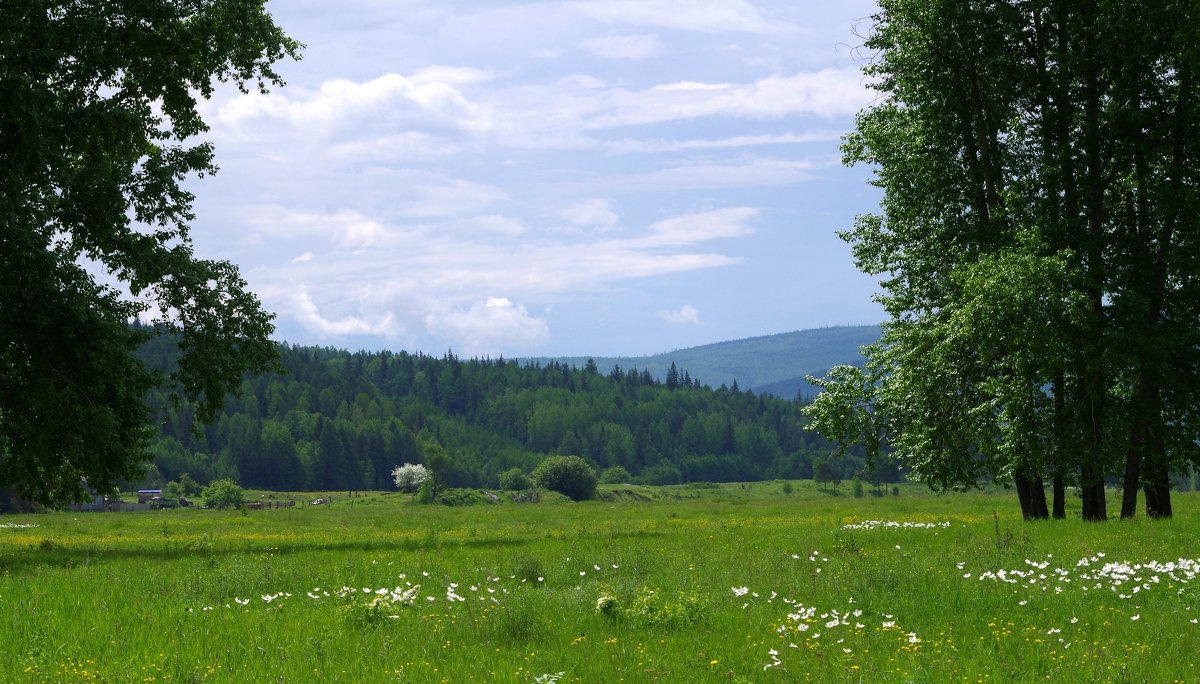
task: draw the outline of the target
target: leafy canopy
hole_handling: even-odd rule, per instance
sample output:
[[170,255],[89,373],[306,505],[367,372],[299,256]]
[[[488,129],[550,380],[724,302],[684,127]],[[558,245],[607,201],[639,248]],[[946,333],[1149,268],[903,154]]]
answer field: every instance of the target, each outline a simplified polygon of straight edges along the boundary
[[[193,141],[208,129],[197,111],[197,99],[210,97],[218,80],[261,89],[283,83],[271,65],[283,57],[298,57],[300,46],[275,25],[259,0],[112,0],[69,3],[23,0],[0,4],[0,202],[0,482],[45,505],[81,498],[83,477],[96,490],[111,491],[121,479],[138,477],[149,429],[143,397],[150,387],[164,381],[197,399],[200,418],[210,419],[245,372],[271,368],[275,355],[271,320],[231,263],[196,258],[189,235],[193,197],[184,184],[187,178],[216,172],[211,144]],[[147,334],[127,326],[137,316],[155,319],[160,329],[177,334],[182,355],[166,377],[151,372],[131,354]]]
[[576,501],[591,499],[595,496],[598,477],[587,461],[577,456],[554,455],[546,458],[534,469],[533,478],[541,487],[561,493]]
[[1124,477],[1123,516],[1132,515],[1142,486],[1151,516],[1170,516],[1168,471],[1200,463],[1200,287],[1200,120],[1195,109],[1200,53],[1200,6],[1189,0],[1137,3],[1122,2],[882,0],[864,45],[873,57],[864,71],[880,95],[843,143],[846,161],[871,165],[883,196],[879,212],[863,216],[842,237],[850,243],[859,269],[881,278],[881,301],[889,317],[879,344],[868,348],[866,370],[837,368],[821,383],[826,391],[812,405],[813,424],[831,437],[862,442],[875,454],[887,441],[917,476],[936,488],[973,487],[983,478],[1015,483],[1026,515],[1045,515],[1043,477],[1053,478],[1057,513],[1065,485],[1080,488],[1085,519],[1105,519],[1105,478]]

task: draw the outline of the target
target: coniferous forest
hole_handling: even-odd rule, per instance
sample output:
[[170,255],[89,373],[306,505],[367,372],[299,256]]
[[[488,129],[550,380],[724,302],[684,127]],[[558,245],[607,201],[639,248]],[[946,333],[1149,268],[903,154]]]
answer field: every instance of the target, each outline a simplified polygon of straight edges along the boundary
[[[441,358],[402,352],[349,352],[337,349],[280,345],[281,372],[248,377],[215,420],[206,425],[195,422],[195,406],[155,389],[148,402],[160,427],[151,444],[152,463],[147,482],[166,482],[186,473],[201,483],[228,476],[247,487],[278,490],[392,489],[391,470],[399,464],[437,462],[443,483],[452,487],[497,487],[499,474],[514,467],[530,472],[547,454],[579,455],[615,480],[647,484],[813,477],[815,464],[828,480],[861,475],[869,481],[893,481],[899,475],[889,466],[867,474],[854,456],[831,464],[832,444],[807,428],[800,403],[741,391],[736,386],[712,389],[691,378],[686,369],[671,368],[663,381],[635,368],[602,370],[589,360],[582,368],[555,362],[542,365],[499,359],[461,360],[449,352]],[[143,346],[142,356],[152,368],[168,369],[174,347],[165,337]]]

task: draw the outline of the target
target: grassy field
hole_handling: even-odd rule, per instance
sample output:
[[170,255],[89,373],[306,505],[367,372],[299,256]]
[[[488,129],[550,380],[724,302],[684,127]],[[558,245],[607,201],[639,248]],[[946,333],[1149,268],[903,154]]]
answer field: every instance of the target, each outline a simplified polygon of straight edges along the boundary
[[69,513],[0,517],[0,680],[18,682],[504,682],[1081,681],[1194,681],[1200,640],[1199,497],[1178,494],[1174,520],[1023,523],[1012,494],[932,495],[908,487],[897,497],[830,495],[799,482],[786,495],[778,482],[708,488],[621,489],[610,502],[421,506],[398,494],[336,499],[332,506],[238,512],[187,510],[100,514]]

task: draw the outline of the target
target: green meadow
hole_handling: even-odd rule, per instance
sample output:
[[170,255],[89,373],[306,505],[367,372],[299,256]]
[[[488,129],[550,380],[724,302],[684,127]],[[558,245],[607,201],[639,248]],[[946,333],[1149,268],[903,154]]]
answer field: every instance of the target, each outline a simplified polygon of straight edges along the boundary
[[11,682],[727,682],[863,681],[867,682],[1194,681],[1200,640],[1199,497],[1179,493],[1175,519],[1083,523],[1074,509],[1067,521],[1022,522],[1012,493],[934,495],[906,485],[899,495],[855,497],[816,490],[807,482],[717,486],[601,489],[610,500],[576,503],[545,496],[538,502],[447,507],[419,505],[403,494],[336,495],[332,505],[245,511],[174,510],[131,513],[60,513],[0,516],[0,677]]

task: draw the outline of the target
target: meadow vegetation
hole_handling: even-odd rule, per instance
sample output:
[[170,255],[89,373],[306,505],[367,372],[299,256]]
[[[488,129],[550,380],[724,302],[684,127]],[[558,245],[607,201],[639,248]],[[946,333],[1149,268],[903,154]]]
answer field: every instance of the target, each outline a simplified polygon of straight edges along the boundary
[[600,485],[600,500],[578,503],[544,491],[538,502],[449,507],[416,505],[409,494],[332,495],[332,505],[270,510],[178,510],[107,514],[67,512],[0,516],[0,673],[17,682],[108,682],[379,681],[418,682],[869,681],[1186,681],[1195,670],[1198,606],[1197,496],[1182,493],[1173,520],[1138,519],[1100,525],[1081,521],[1077,504],[1065,521],[1023,522],[1008,493],[934,494],[903,484],[899,495],[854,497],[847,486],[819,489],[809,481],[775,482],[665,487]]

